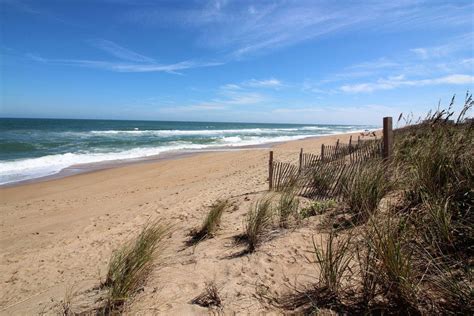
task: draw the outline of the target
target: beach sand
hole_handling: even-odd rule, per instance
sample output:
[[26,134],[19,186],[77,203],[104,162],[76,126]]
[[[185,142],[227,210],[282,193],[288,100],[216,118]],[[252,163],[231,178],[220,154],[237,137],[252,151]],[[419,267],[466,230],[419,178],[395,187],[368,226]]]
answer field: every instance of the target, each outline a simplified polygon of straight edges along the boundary
[[[278,232],[252,255],[236,256],[245,247],[235,243],[233,238],[243,231],[243,220],[252,203],[268,189],[268,149],[249,149],[240,151],[203,153],[178,159],[135,164],[47,181],[0,189],[0,250],[0,314],[52,314],[57,312],[59,302],[65,298],[66,293],[78,292],[79,301],[73,301],[73,308],[88,304],[84,299],[86,292],[100,284],[106,273],[108,261],[113,250],[138,233],[143,225],[150,219],[160,218],[173,224],[173,232],[166,242],[167,246],[162,256],[162,264],[154,269],[143,289],[126,307],[129,314],[207,314],[208,309],[189,303],[205,288],[205,282],[213,281],[217,284],[223,303],[223,312],[255,313],[272,311],[272,307],[262,303],[258,296],[270,296],[286,292],[295,287],[315,281],[316,269],[305,257],[311,257],[311,236],[318,236],[317,219],[310,218],[297,228]],[[214,238],[203,241],[195,247],[185,247],[188,232],[201,224],[208,206],[220,198],[230,198],[238,204],[238,209],[224,214],[219,232]],[[276,160],[297,162],[299,149],[304,148],[305,152],[319,153],[321,144],[334,144],[337,138],[346,143],[350,134],[345,134],[294,141],[276,145],[272,148]]]

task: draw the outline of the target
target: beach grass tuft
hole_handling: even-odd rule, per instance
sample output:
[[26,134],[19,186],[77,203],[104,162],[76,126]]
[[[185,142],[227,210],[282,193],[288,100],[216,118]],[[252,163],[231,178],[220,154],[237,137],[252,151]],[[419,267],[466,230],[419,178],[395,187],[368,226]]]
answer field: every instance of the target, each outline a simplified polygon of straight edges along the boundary
[[219,290],[215,282],[206,282],[204,291],[193,299],[190,304],[195,304],[204,307],[222,307],[222,301],[221,297],[219,293]]
[[215,201],[209,208],[209,210],[200,228],[190,231],[191,238],[187,243],[192,245],[197,243],[205,239],[213,236],[216,232],[220,224],[222,215],[226,209],[228,209],[232,204],[227,200],[224,199]]
[[376,210],[381,200],[391,188],[390,181],[387,176],[387,166],[382,161],[372,160],[359,167],[358,171],[353,178],[345,183],[343,191],[344,199],[354,217],[354,222],[358,223],[365,222]]
[[335,296],[339,295],[341,287],[341,282],[345,274],[347,273],[352,256],[349,246],[349,242],[350,238],[347,236],[336,237],[336,234],[332,229],[327,237],[325,243],[322,236],[321,241],[322,246],[318,247],[313,237],[312,241],[315,260],[319,270],[319,288],[325,289]]
[[248,252],[253,252],[261,241],[265,233],[271,225],[272,223],[273,212],[272,207],[272,200],[268,197],[264,197],[258,201],[254,204],[249,212],[246,217],[245,226],[245,240],[248,246]]
[[169,227],[165,224],[156,221],[148,223],[137,237],[127,242],[113,253],[110,261],[106,278],[102,285],[107,291],[106,305],[104,307],[104,313],[109,314],[120,309],[123,305],[144,283],[147,277],[154,265],[154,260],[164,247],[164,238],[169,232]]
[[277,215],[278,213],[279,226],[283,228],[288,228],[289,224],[290,216],[296,219],[298,218],[298,214],[299,200],[296,195],[292,190],[288,190],[283,192],[280,196],[276,209]]

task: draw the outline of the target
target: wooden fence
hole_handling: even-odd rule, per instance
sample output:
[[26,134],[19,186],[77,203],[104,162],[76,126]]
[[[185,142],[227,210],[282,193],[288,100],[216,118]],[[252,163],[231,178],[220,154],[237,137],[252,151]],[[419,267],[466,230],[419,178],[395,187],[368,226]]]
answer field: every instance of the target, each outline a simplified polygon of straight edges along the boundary
[[383,139],[359,140],[354,145],[352,142],[352,135],[348,144],[342,144],[337,141],[335,145],[328,146],[323,144],[319,155],[308,153],[304,153],[302,148],[300,152],[298,165],[290,163],[277,161],[273,161],[273,152],[271,152],[269,164],[269,180],[270,190],[281,191],[291,187],[299,195],[314,199],[336,199],[341,196],[343,188],[343,183],[347,184],[354,179],[361,166],[373,159],[387,158],[391,153],[391,148],[393,141],[393,132],[391,126],[391,118],[384,118],[384,135]]
[[341,144],[333,146],[323,146],[328,150],[324,152],[324,156],[308,153],[300,152],[299,165],[285,162],[275,161],[271,164],[272,168],[271,176],[272,190],[281,191],[289,187],[297,187],[298,194],[312,198],[317,196],[324,197],[328,197],[337,195],[338,181],[329,181],[329,178],[336,179],[349,176],[347,173],[352,171],[355,166],[370,159],[382,156],[382,150],[381,141],[372,141],[357,145]]

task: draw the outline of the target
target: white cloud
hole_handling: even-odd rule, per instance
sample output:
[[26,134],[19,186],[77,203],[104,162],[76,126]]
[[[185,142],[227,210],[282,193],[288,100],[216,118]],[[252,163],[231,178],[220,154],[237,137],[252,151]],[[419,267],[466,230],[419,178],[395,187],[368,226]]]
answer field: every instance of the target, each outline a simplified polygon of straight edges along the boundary
[[465,50],[466,51],[472,51],[472,43],[474,39],[474,33],[470,32],[454,38],[449,42],[442,45],[426,47],[420,47],[409,50],[420,58],[424,60],[432,58],[437,58],[447,56],[456,52]]
[[213,100],[217,103],[232,105],[246,105],[257,104],[266,101],[268,97],[266,97],[261,94],[253,92],[228,92],[222,93],[226,98],[215,99]]
[[156,25],[171,24],[193,29],[198,34],[197,39],[198,44],[227,52],[229,57],[238,59],[250,54],[261,54],[282,47],[296,44],[332,33],[348,30],[376,27],[379,32],[394,30],[432,27],[433,29],[459,25],[471,26],[473,5],[469,3],[454,5],[447,3],[438,3],[434,5],[428,5],[416,0],[406,0],[404,1],[386,1],[375,4],[371,1],[358,1],[345,5],[335,5],[333,1],[283,1],[275,2],[211,1],[204,5],[200,2],[185,8],[159,8],[135,9],[128,12],[124,18],[129,21]]
[[231,83],[223,85],[219,88],[223,91],[232,90],[240,90],[250,88],[278,88],[283,87],[283,83],[279,80],[274,78],[271,78],[267,79],[260,79],[262,80],[252,79],[241,82],[237,84],[235,83]]
[[344,85],[340,87],[340,91],[351,93],[364,93],[371,92],[379,90],[385,90],[394,89],[403,86],[423,86],[430,85],[451,84],[455,85],[464,84],[474,84],[474,76],[470,75],[460,74],[454,74],[442,77],[427,79],[411,80],[407,80],[402,76],[390,77],[386,79],[380,79],[375,82]]
[[197,68],[217,66],[223,64],[220,62],[206,62],[189,60],[171,64],[145,63],[117,62],[94,60],[70,59],[49,59],[33,54],[26,54],[26,57],[37,62],[47,63],[47,64],[71,66],[94,68],[117,72],[164,72],[176,74],[180,74],[179,71],[188,69]]
[[253,79],[244,83],[244,85],[246,85],[250,87],[258,87],[271,88],[280,87],[282,86],[282,82],[281,81],[274,78],[270,78],[272,79],[260,80]]
[[156,61],[151,58],[125,48],[109,40],[100,39],[98,40],[94,40],[90,41],[92,45],[104,51],[109,53],[114,56],[121,59],[136,62],[153,63]]
[[227,109],[227,107],[222,105],[212,104],[196,104],[194,105],[177,106],[169,107],[164,107],[159,109],[158,111],[161,112],[166,113],[187,112],[193,112],[212,111],[216,111],[223,110]]

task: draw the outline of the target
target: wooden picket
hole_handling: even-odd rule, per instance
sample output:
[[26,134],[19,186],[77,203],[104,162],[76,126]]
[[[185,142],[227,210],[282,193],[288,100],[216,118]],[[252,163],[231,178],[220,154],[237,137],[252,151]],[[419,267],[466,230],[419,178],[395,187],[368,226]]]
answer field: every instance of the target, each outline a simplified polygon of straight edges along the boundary
[[338,143],[335,145],[323,146],[324,156],[300,152],[299,161],[299,165],[277,161],[271,163],[271,177],[272,189],[276,191],[282,191],[291,188],[299,195],[314,199],[337,199],[342,196],[345,185],[351,182],[361,165],[373,159],[382,157],[382,144],[381,140],[366,141],[346,144]]

